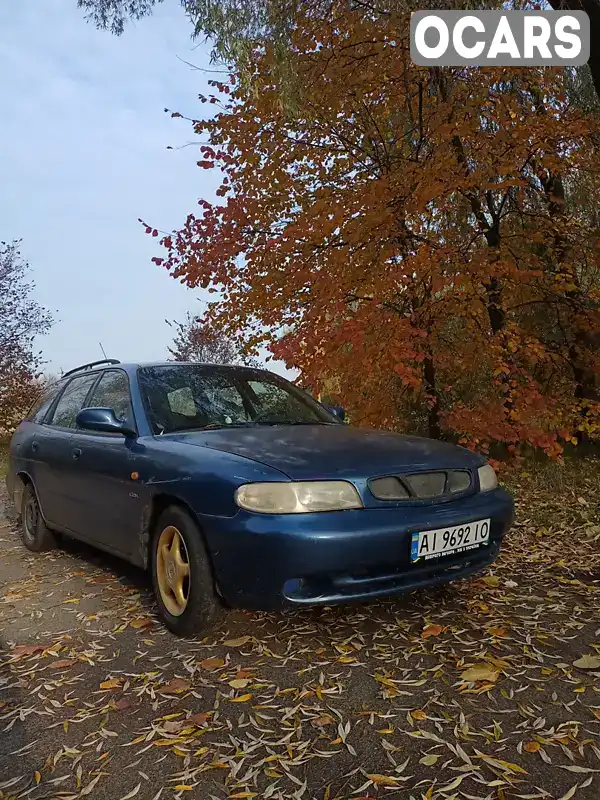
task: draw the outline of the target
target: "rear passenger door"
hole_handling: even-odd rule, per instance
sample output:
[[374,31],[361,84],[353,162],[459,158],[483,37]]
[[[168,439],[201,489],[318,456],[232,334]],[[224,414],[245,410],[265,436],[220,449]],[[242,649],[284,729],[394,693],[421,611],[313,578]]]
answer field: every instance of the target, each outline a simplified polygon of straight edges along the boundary
[[[72,443],[74,455],[74,484],[76,488],[76,496],[73,501],[74,515],[72,522],[74,532],[93,542],[124,555],[130,555],[136,546],[143,506],[143,487],[131,477],[139,463],[139,446],[135,437],[125,437],[120,434],[97,432],[78,429],[73,434]],[[137,430],[131,399],[128,374],[122,369],[109,369],[104,372],[87,400],[87,407],[111,408],[118,419],[127,422],[130,428]]]
[[50,412],[42,425],[37,426],[28,443],[28,456],[31,466],[31,473],[44,517],[51,524],[70,529],[73,512],[73,488],[72,483],[74,462],[72,441],[77,413],[84,405],[88,394],[98,377],[97,373],[74,376],[65,386],[54,407]]

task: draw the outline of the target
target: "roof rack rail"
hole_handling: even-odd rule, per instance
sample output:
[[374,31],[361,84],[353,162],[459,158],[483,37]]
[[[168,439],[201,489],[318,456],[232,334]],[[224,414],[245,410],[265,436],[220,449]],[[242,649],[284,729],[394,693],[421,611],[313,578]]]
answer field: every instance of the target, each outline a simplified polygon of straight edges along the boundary
[[103,359],[96,361],[87,363],[66,372],[62,375],[63,378],[81,371],[83,371],[91,369],[102,364],[109,364],[113,365],[122,363],[116,359]]

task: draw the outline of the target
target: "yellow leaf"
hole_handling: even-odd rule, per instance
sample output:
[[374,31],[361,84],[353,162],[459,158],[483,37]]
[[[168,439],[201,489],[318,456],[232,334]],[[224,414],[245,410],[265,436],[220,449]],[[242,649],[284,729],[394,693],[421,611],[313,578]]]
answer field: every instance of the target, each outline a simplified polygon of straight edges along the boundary
[[493,758],[484,754],[481,754],[474,757],[480,758],[491,765],[506,770],[522,774],[528,774],[527,771],[520,767],[519,765],[499,759]]
[[475,682],[480,681],[495,682],[498,678],[500,673],[489,665],[484,663],[480,663],[464,671],[461,676],[461,679],[466,682]]
[[243,792],[238,792],[229,796],[230,800],[247,800],[256,797],[257,793],[245,791]]
[[500,580],[498,577],[494,576],[487,576],[482,579],[483,582],[487,585],[493,588],[497,588],[500,584]]
[[238,697],[232,698],[231,697],[231,702],[240,703],[246,702],[250,700],[252,698],[252,694],[251,693],[247,693]]
[[41,779],[41,774],[40,772],[36,770],[34,774],[35,776],[35,780],[36,784],[39,784]]
[[541,745],[536,741],[531,741],[524,745],[524,750],[529,753],[534,753],[538,752],[541,748]]
[[253,638],[247,635],[234,639],[228,640],[224,642],[225,646],[234,647],[238,647],[242,646],[251,640]]
[[426,720],[427,719],[427,715],[425,711],[420,709],[419,709],[412,712],[410,712],[413,719],[420,721]]
[[142,619],[135,619],[130,622],[130,627],[137,629],[142,629],[148,627],[152,625],[152,620],[148,618]]
[[397,786],[398,783],[398,779],[392,776],[388,776],[377,774],[367,774],[367,776],[375,785],[388,786]]
[[175,785],[174,789],[178,791],[189,791],[193,790],[193,787],[189,785],[183,784],[177,784],[179,785]]
[[390,688],[396,689],[396,685],[390,680],[386,678],[383,676],[376,674],[375,676],[375,680]]
[[101,689],[114,689],[118,688],[121,684],[121,678],[114,678],[103,682],[99,685]]
[[357,658],[353,657],[344,656],[339,658],[340,663],[349,663],[356,662]]
[[236,689],[241,688],[245,688],[251,681],[248,679],[234,679],[229,682],[229,686]]
[[81,600],[77,598],[74,598],[70,599],[63,601],[63,604],[78,604],[80,601]]

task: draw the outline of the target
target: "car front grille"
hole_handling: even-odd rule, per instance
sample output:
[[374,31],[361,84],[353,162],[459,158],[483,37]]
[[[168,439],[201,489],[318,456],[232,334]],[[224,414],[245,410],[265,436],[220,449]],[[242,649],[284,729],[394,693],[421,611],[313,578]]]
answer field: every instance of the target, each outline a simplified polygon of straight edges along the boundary
[[387,476],[369,480],[369,488],[374,497],[380,500],[396,501],[401,500],[419,500],[448,497],[466,492],[473,486],[473,480],[470,472],[466,470],[439,470],[433,471]]

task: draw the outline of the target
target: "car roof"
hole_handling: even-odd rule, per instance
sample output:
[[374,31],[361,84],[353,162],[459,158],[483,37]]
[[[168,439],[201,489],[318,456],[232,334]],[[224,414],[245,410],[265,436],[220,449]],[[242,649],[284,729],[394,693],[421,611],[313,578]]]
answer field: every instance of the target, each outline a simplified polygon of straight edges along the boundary
[[140,368],[186,366],[218,368],[225,370],[238,371],[242,370],[249,371],[270,372],[267,368],[260,366],[255,367],[251,366],[234,364],[223,364],[211,362],[185,362],[175,361],[153,362],[122,362],[107,359],[106,362],[88,365],[84,365],[66,372],[60,379],[69,378],[86,374],[91,374],[108,369],[121,369],[129,373],[133,373]]

